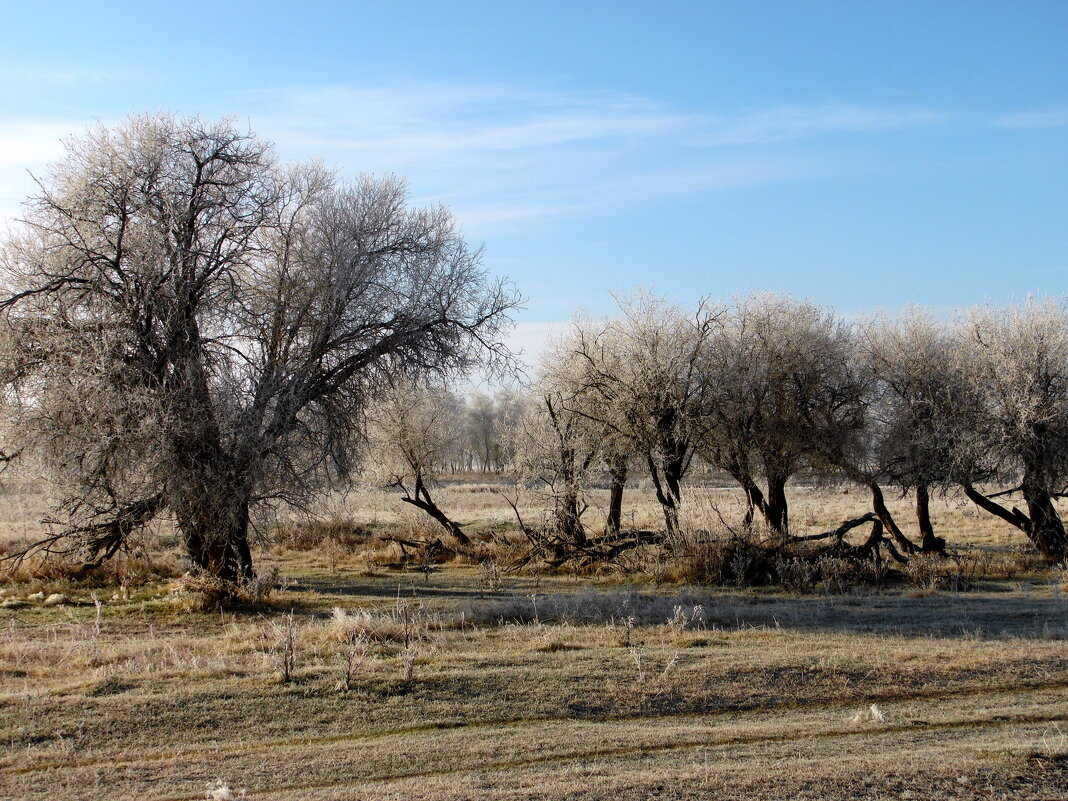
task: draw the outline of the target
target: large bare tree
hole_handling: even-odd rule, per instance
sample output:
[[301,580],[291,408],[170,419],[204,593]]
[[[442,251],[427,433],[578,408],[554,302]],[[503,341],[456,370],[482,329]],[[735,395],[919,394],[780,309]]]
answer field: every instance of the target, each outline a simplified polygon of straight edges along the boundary
[[60,507],[70,524],[45,547],[79,547],[96,560],[114,553],[132,532],[162,515],[173,515],[193,563],[227,580],[252,574],[249,512],[275,500],[303,501],[326,472],[347,470],[366,401],[382,384],[399,375],[462,373],[480,361],[504,357],[500,336],[517,299],[508,284],[489,279],[445,208],[409,209],[403,181],[367,177],[344,184],[317,165],[279,167],[269,145],[231,125],[159,115],[135,117],[114,129],[98,128],[68,144],[67,159],[53,166],[26,207],[25,222],[2,246],[3,374],[11,449],[39,458],[64,489]]

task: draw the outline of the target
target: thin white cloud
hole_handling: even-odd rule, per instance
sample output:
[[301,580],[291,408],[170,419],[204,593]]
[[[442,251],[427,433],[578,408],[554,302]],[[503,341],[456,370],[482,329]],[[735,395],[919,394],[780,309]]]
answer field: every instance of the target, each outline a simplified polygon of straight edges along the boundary
[[557,202],[528,202],[522,199],[514,201],[504,198],[489,203],[472,205],[460,205],[453,209],[456,216],[464,225],[481,227],[494,226],[506,223],[514,223],[539,217],[558,215],[587,209],[590,204],[583,202],[568,202],[564,200]]
[[34,89],[110,84],[119,81],[127,83],[137,79],[137,74],[126,70],[105,69],[85,67],[60,67],[50,66],[0,63],[0,90],[9,91],[23,91]]
[[935,125],[947,120],[944,114],[927,110],[893,110],[855,106],[824,105],[820,106],[785,106],[733,116],[710,117],[703,123],[707,133],[696,141],[709,146],[729,146],[766,144],[840,133],[864,133]]
[[417,201],[432,199],[448,203],[460,219],[483,235],[490,226],[512,226],[524,220],[616,206],[671,195],[727,190],[738,187],[794,180],[843,169],[830,158],[783,154],[789,142],[833,135],[860,135],[940,124],[946,117],[933,111],[892,109],[851,105],[785,106],[718,115],[675,109],[647,98],[606,93],[553,91],[500,83],[480,84],[415,82],[367,88],[339,86],[293,87],[255,98],[262,110],[249,124],[276,143],[284,156],[317,156],[345,171],[393,172],[409,176]]
[[[718,115],[675,109],[647,98],[619,94],[557,91],[498,83],[409,82],[363,88],[338,85],[287,88],[245,95],[242,122],[275,143],[284,158],[319,158],[343,172],[393,172],[408,176],[417,202],[440,201],[452,206],[461,222],[484,237],[492,227],[517,225],[526,220],[640,203],[667,196],[724,191],[746,186],[793,181],[842,170],[832,157],[790,154],[788,142],[831,135],[862,134],[936,124],[945,118],[933,112],[842,105],[788,106]],[[39,173],[47,162],[62,155],[61,137],[82,132],[85,123],[27,122],[0,124],[0,208],[13,208],[34,190],[27,168]]]
[[1002,116],[995,119],[995,124],[1001,127],[1019,129],[1038,129],[1068,127],[1068,106],[1061,106],[1042,109],[1030,110]]
[[948,116],[931,110],[904,110],[850,105],[782,106],[770,109],[716,115],[680,112],[637,97],[544,91],[497,84],[482,86],[418,83],[387,88],[353,89],[338,87],[292,90],[273,96],[278,109],[267,121],[280,144],[320,152],[325,149],[363,155],[382,162],[417,164],[463,154],[472,156],[581,143],[655,141],[681,146],[732,146],[769,144],[839,133],[865,133],[934,125],[944,122]]
[[486,226],[519,222],[533,218],[581,212],[588,213],[615,209],[622,205],[635,204],[674,196],[730,190],[745,187],[792,182],[819,175],[829,176],[840,169],[813,157],[802,161],[765,156],[751,158],[726,160],[697,167],[684,166],[604,176],[596,182],[578,182],[540,193],[533,197],[503,195],[488,202],[465,203],[462,198],[453,204],[456,217],[467,225]]
[[347,89],[343,87],[292,90],[273,96],[273,108],[262,121],[280,147],[311,153],[329,152],[391,166],[460,165],[489,157],[496,166],[508,167],[501,155],[586,143],[660,137],[683,129],[689,118],[638,98],[536,91],[496,84],[481,86],[418,83],[378,89]]

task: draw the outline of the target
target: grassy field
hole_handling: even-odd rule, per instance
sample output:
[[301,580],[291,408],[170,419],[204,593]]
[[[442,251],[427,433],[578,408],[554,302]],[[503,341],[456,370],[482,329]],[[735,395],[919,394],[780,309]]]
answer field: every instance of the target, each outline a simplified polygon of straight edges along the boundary
[[[655,584],[615,574],[593,576],[495,570],[456,560],[427,572],[396,565],[383,547],[331,539],[309,549],[282,542],[257,552],[261,571],[278,570],[281,587],[258,605],[204,612],[202,588],[173,569],[128,571],[148,579],[92,588],[47,575],[2,584],[7,605],[0,609],[0,799],[48,799],[253,799],[701,799],[1068,799],[1068,576],[1020,553],[1021,540],[950,500],[937,510],[936,522],[951,543],[1014,561],[1014,570],[987,570],[961,592],[918,580],[833,594]],[[795,492],[794,521],[806,529],[828,528],[867,499],[827,489]],[[505,517],[488,486],[471,484],[449,488],[440,499],[476,530],[501,528]],[[375,526],[412,524],[392,498],[368,491],[336,499],[330,514]],[[631,510],[636,526],[656,519],[646,494],[634,492]],[[33,527],[11,508],[0,517],[18,539]],[[711,488],[693,502],[690,515],[707,516]],[[65,594],[66,602],[46,605],[34,592]],[[35,511],[38,503],[27,490],[21,508]],[[154,565],[176,557],[153,551]]]

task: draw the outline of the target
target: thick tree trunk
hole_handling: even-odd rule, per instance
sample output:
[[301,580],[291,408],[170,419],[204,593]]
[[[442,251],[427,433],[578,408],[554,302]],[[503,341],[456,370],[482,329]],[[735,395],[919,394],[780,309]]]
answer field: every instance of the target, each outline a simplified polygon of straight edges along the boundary
[[556,512],[558,533],[564,541],[579,547],[585,547],[587,543],[587,537],[581,521],[578,492],[572,488],[564,493]]
[[873,481],[869,485],[872,495],[873,511],[878,516],[884,527],[905,552],[911,554],[919,552],[921,549],[905,536],[900,529],[886,505],[883,493],[879,484]]
[[1023,494],[1028,507],[1028,515],[1030,519],[1030,529],[1026,533],[1045,558],[1061,561],[1068,557],[1068,536],[1050,493],[1044,489],[1033,485],[1025,480],[1023,487]]
[[172,443],[174,454],[174,468],[166,495],[168,504],[174,512],[190,558],[194,565],[225,581],[247,580],[254,576],[249,540],[250,483],[246,468],[247,464],[226,447],[216,414],[200,345],[200,336],[195,316],[190,309],[174,336],[184,341],[187,353],[180,359],[174,376],[175,390],[172,399],[174,418],[187,421],[187,426],[176,431]]
[[766,501],[762,491],[749,474],[738,474],[734,476],[742,486],[746,499],[746,509],[743,520],[743,526],[748,529],[752,526],[757,510],[763,517],[766,513]]
[[665,531],[668,539],[673,539],[679,532],[678,516],[678,507],[680,499],[680,471],[673,470],[670,463],[664,467],[663,476],[652,455],[648,453],[647,460],[657,499],[661,506],[665,520]]
[[622,521],[622,504],[628,468],[626,462],[619,463],[615,463],[609,470],[611,482],[609,504],[605,529],[608,534],[620,533]]
[[195,566],[222,580],[234,582],[254,578],[254,571],[249,542],[249,513],[248,502],[234,501],[221,508],[209,509],[207,504],[194,508],[177,511],[178,525],[183,535],[189,557]]
[[772,476],[768,475],[768,490],[764,513],[765,519],[770,529],[783,536],[787,535],[789,530],[788,505],[785,489],[786,483],[786,478],[782,476]]
[[1027,516],[1017,508],[1008,509],[983,494],[970,484],[965,484],[963,488],[967,497],[983,510],[1002,519],[1024,532],[1044,557],[1052,561],[1065,561],[1068,557],[1068,538],[1062,521],[1054,505],[1051,493],[1034,483],[1027,474],[1021,487],[1028,510]]

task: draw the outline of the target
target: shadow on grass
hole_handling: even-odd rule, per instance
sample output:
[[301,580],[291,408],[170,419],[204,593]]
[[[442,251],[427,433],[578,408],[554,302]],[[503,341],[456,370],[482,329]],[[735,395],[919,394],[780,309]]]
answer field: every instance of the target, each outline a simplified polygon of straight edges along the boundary
[[693,588],[666,595],[630,589],[601,592],[590,590],[572,594],[549,594],[537,599],[537,610],[528,595],[470,604],[464,611],[469,621],[531,623],[535,618],[544,623],[619,623],[633,617],[635,625],[666,624],[681,614],[690,620],[689,628],[722,629],[764,628],[803,631],[999,639],[1014,637],[1027,638],[1068,639],[1068,595],[1026,597],[999,592],[937,593],[916,597],[900,594],[865,593],[834,596],[781,597]]
[[272,599],[272,608],[309,616],[324,615],[324,595],[328,603],[348,608],[366,605],[381,608],[394,601],[424,604],[444,617],[454,616],[479,625],[544,623],[621,624],[631,618],[637,626],[665,625],[682,614],[690,630],[763,628],[802,631],[988,639],[1023,638],[1068,639],[1068,592],[1049,594],[1027,582],[991,584],[966,593],[945,591],[920,593],[901,588],[849,592],[844,594],[786,596],[764,592],[695,587],[658,591],[645,587],[597,588],[594,584],[577,592],[547,583],[536,588],[524,582],[493,592],[441,572],[424,581],[421,574],[395,574],[368,578],[304,577],[289,586],[288,598]]

